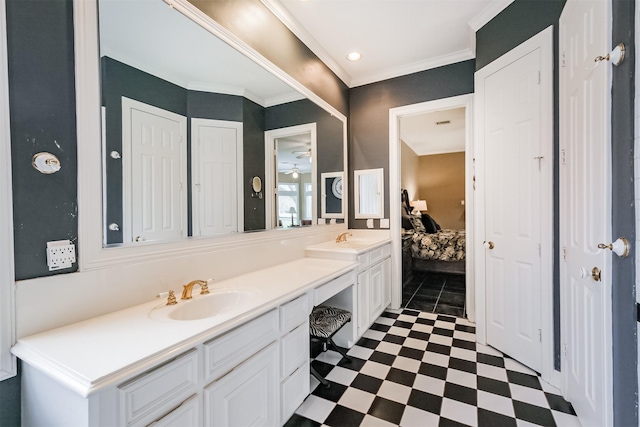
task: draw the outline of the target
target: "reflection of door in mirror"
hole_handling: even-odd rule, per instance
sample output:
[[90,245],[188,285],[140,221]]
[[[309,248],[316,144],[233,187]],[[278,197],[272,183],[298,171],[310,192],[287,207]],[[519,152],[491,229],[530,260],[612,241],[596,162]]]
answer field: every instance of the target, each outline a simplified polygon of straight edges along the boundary
[[384,184],[383,169],[370,169],[368,170],[360,170],[354,171],[355,193],[355,213],[354,217],[357,219],[383,218],[384,208]]
[[124,209],[123,227],[125,242],[137,242],[178,239],[186,235],[186,168],[182,166],[186,157],[186,118],[174,113],[122,97]]
[[[273,200],[273,205],[266,211],[271,213],[271,219],[266,219],[272,228],[281,227],[294,227],[312,225],[315,214],[315,203],[316,169],[315,165],[316,129],[315,123],[267,131],[265,135],[267,147],[272,147],[273,169],[267,172],[271,185],[266,185],[267,201]],[[275,189],[269,196],[269,189]]]
[[191,148],[192,190],[192,230],[193,236],[210,236],[237,232],[244,230],[243,221],[242,197],[243,148],[243,123],[206,119],[192,119]]

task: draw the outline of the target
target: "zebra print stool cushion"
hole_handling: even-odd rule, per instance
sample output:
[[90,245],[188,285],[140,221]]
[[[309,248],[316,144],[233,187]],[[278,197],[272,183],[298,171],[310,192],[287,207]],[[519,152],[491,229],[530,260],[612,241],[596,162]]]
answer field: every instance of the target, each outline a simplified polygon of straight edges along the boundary
[[329,337],[351,319],[351,314],[349,311],[338,308],[320,305],[315,307],[309,317],[310,327],[310,335],[319,338],[327,338]]

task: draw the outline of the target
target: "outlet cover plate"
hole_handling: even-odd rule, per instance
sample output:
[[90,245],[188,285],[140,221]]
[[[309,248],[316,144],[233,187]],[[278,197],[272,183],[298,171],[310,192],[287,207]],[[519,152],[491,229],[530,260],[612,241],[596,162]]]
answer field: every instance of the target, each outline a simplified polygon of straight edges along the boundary
[[76,261],[75,245],[68,240],[63,240],[59,241],[55,241],[47,242],[47,263],[49,267],[49,271],[54,271],[62,269],[70,268]]

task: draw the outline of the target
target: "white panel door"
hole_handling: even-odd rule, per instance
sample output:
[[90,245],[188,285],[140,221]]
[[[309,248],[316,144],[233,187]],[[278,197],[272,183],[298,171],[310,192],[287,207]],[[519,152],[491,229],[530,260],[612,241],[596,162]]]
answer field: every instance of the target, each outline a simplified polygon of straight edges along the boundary
[[[568,0],[560,20],[560,46],[561,56],[560,81],[560,147],[561,151],[560,178],[561,219],[560,236],[562,248],[561,276],[563,337],[564,355],[562,366],[564,381],[563,391],[567,400],[571,402],[583,426],[599,426],[612,425],[611,398],[611,253],[597,248],[598,243],[609,243],[611,236],[611,209],[610,134],[608,118],[610,102],[610,63],[595,64],[594,58],[609,50],[610,5],[604,1],[582,1]],[[601,270],[601,280],[594,279],[591,272],[595,268]]]
[[541,297],[540,209],[541,187],[540,160],[541,144],[540,126],[541,102],[539,83],[541,61],[540,50],[536,49],[487,77],[485,81],[485,177],[486,181],[485,202],[485,234],[487,242],[492,242],[493,248],[486,250],[486,265],[487,343],[493,346],[538,372],[542,370],[541,321],[540,301]]
[[123,153],[125,157],[124,174],[125,214],[124,222],[126,242],[138,242],[160,240],[174,240],[186,235],[186,196],[184,183],[186,183],[186,149],[184,141],[186,118],[170,112],[135,101],[123,97]]
[[239,199],[242,195],[238,188],[238,169],[242,170],[238,153],[242,146],[241,135],[241,124],[234,122],[225,122],[213,120],[197,119],[192,119],[192,140],[193,224],[193,236],[207,236],[239,232]]

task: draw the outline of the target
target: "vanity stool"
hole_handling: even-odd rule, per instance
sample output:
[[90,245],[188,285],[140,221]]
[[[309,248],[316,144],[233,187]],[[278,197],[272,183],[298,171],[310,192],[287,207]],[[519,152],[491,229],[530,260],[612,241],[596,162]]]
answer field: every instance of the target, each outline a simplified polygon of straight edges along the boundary
[[[344,351],[337,346],[331,338],[347,323],[351,321],[351,314],[348,310],[327,306],[320,305],[313,308],[312,312],[309,317],[310,336],[312,341],[318,341],[322,343],[322,351],[326,351],[330,347],[341,355],[350,362],[351,360]],[[312,375],[326,387],[331,385],[311,366],[310,370]]]

